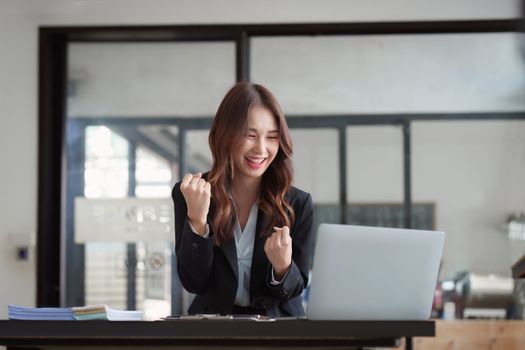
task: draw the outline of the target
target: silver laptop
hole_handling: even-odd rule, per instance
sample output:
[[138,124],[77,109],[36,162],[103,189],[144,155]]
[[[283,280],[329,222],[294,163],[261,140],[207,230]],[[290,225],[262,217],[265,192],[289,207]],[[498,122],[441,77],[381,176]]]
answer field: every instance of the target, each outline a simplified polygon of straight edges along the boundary
[[445,237],[444,232],[374,227],[327,224],[320,224],[318,231],[307,312],[307,318],[314,320],[424,320],[429,319]]

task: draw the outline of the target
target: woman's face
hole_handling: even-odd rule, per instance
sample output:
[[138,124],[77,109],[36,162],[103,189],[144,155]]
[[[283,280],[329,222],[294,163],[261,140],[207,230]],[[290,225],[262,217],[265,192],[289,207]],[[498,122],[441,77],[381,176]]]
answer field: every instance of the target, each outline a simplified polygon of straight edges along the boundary
[[232,151],[232,158],[236,174],[254,178],[261,177],[272,162],[277,154],[279,147],[279,131],[274,116],[267,108],[257,105],[250,108],[248,113],[247,128],[247,133],[241,136],[239,143],[235,145]]

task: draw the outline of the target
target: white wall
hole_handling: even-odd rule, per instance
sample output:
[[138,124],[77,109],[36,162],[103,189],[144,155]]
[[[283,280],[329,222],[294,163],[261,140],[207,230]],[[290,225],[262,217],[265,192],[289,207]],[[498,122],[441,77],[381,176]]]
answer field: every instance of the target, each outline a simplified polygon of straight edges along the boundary
[[36,292],[35,287],[35,271],[34,260],[29,262],[16,262],[14,248],[9,245],[8,235],[12,233],[19,234],[26,233],[36,229],[37,167],[37,41],[36,21],[21,13],[15,16],[4,10],[14,5],[2,1],[0,11],[0,161],[1,166],[0,177],[0,280],[3,281],[0,286],[0,318],[5,318],[7,314],[7,303],[18,303],[30,305],[35,303]]
[[159,0],[154,2],[142,0],[73,1],[67,0],[0,0],[0,151],[0,187],[0,280],[5,282],[0,286],[0,318],[7,317],[6,305],[10,303],[33,305],[35,301],[35,270],[34,261],[27,263],[16,262],[6,241],[9,233],[26,233],[36,228],[37,171],[37,39],[38,27],[44,25],[104,25],[218,23],[332,22],[399,20],[504,18],[516,17],[518,13],[518,0],[474,0],[452,1],[391,0],[327,1],[322,0],[308,1],[295,0],[281,1],[245,1],[241,0],[215,1],[185,1]]

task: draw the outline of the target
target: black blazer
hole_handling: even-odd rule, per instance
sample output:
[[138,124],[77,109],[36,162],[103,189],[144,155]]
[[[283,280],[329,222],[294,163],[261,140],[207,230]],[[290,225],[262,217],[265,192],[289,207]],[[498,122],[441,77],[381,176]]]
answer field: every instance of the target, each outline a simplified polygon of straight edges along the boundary
[[[175,210],[175,224],[177,271],[182,284],[187,291],[197,294],[188,310],[190,314],[210,313],[231,314],[237,290],[238,270],[235,239],[230,239],[219,246],[213,245],[213,239],[206,239],[194,233],[188,223],[186,202],[180,190],[180,182],[174,186],[172,193]],[[264,213],[259,209],[257,221],[250,280],[250,294],[251,306],[255,308],[265,308],[267,315],[272,317],[287,316],[304,316],[301,294],[308,283],[313,232],[313,204],[310,194],[293,187],[285,196],[295,211],[295,222],[290,231],[292,242],[292,265],[286,277],[277,285],[271,284],[271,265],[264,251],[265,237],[261,237],[260,233],[265,221]],[[209,224],[214,214],[210,210],[207,220]],[[214,235],[210,224],[210,238]]]

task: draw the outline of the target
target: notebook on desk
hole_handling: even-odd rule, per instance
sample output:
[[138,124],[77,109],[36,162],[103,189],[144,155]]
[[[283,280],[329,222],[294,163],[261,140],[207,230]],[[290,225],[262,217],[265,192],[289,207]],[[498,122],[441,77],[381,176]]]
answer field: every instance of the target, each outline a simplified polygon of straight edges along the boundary
[[307,318],[313,320],[425,320],[429,318],[438,274],[444,241],[444,232],[433,231],[327,224],[320,224],[318,232],[307,312]]

